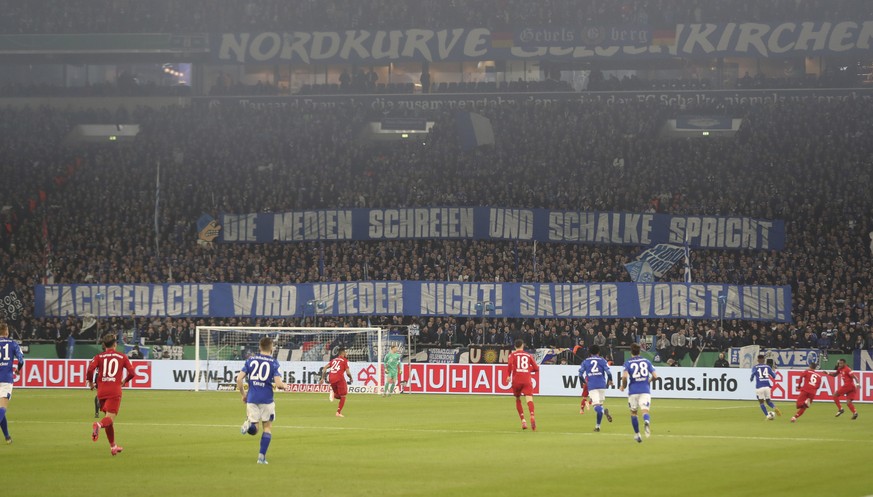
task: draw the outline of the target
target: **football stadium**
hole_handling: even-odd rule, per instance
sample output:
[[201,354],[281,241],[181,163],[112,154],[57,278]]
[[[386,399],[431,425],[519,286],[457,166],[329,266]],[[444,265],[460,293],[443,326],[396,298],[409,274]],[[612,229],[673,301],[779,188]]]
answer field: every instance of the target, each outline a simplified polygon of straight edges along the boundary
[[557,494],[869,497],[872,493],[873,426],[873,1],[855,0],[0,0],[0,416],[3,495],[23,496],[158,495],[222,496],[248,491],[297,496],[489,496]]

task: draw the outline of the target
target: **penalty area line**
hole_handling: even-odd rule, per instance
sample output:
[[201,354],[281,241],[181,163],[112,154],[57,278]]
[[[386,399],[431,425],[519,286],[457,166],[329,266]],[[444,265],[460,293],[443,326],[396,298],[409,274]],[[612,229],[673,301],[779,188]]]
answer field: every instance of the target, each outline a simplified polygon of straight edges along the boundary
[[[360,431],[432,434],[517,434],[520,430],[469,430],[447,429],[407,428],[383,428],[365,427],[286,425],[274,423],[275,428],[302,431]],[[722,435],[666,434],[655,433],[652,438],[702,439],[725,440],[773,441],[814,442],[839,442],[850,443],[858,440],[846,439],[803,437],[781,437]],[[153,423],[132,422],[124,423],[126,427],[142,426],[172,428],[230,428],[239,429],[239,425],[222,424],[188,423]],[[608,432],[550,432],[537,431],[538,435],[581,436],[587,437],[594,436],[628,437],[633,435],[629,432],[614,433]],[[17,424],[70,424],[81,425],[80,421],[50,421],[16,420]]]

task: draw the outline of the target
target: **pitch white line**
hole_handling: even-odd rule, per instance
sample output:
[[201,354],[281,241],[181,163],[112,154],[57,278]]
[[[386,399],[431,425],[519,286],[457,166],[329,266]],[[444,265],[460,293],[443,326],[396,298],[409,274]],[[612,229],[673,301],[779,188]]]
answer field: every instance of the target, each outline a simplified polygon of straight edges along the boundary
[[[402,428],[382,428],[364,427],[328,426],[284,425],[273,423],[276,428],[305,431],[375,431],[384,432],[454,434],[516,434],[521,430],[468,430],[446,429]],[[857,442],[857,439],[845,439],[802,437],[778,437],[718,435],[664,434],[656,433],[652,438],[705,439],[728,440],[774,441],[815,442]],[[192,428],[229,428],[238,429],[240,425],[191,423],[153,423],[131,422],[125,426],[138,426]],[[633,437],[630,432],[613,433],[609,432],[540,432],[543,435],[574,436],[592,436]],[[50,421],[16,420],[16,424],[58,424],[87,425],[87,422],[69,421]]]

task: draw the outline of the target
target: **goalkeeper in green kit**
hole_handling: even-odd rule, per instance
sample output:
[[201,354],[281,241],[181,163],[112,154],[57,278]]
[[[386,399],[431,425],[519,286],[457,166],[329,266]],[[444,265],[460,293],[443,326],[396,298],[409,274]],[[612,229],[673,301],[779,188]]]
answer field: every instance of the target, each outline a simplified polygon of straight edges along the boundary
[[398,351],[398,345],[391,345],[389,353],[385,357],[383,363],[384,363],[386,380],[382,394],[382,396],[390,395],[392,394],[397,383],[399,366],[401,361],[401,355]]

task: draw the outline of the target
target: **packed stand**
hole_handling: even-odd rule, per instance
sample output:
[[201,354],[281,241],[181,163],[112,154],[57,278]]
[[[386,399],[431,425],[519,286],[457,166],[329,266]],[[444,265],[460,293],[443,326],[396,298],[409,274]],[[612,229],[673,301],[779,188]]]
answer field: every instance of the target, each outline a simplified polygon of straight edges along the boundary
[[865,0],[729,0],[553,0],[549,2],[534,2],[523,0],[424,0],[412,3],[405,0],[334,0],[327,2],[311,0],[190,0],[183,2],[168,0],[133,1],[129,0],[0,0],[0,34],[65,33],[141,33],[244,32],[255,30],[279,30],[447,28],[467,26],[482,26],[493,29],[532,26],[639,25],[660,26],[698,22],[763,22],[817,20],[835,21],[872,18],[873,4]]
[[[646,336],[663,334],[670,354],[692,353],[700,344],[713,350],[756,343],[784,347],[818,347],[839,351],[873,347],[869,301],[873,292],[869,231],[873,202],[868,194],[873,119],[869,102],[849,101],[783,103],[777,106],[735,106],[722,102],[681,112],[723,113],[746,120],[737,138],[721,140],[662,140],[657,133],[664,119],[677,116],[681,109],[646,103],[628,103],[619,108],[590,103],[505,105],[481,110],[495,125],[496,146],[465,153],[456,143],[451,112],[427,113],[438,124],[425,142],[367,145],[356,139],[362,125],[384,114],[346,103],[332,110],[239,109],[235,108],[135,110],[128,115],[96,112],[69,113],[50,109],[6,111],[0,119],[0,173],[17,181],[0,183],[0,194],[12,208],[3,212],[0,288],[15,287],[32,304],[33,286],[47,276],[57,283],[131,283],[204,282],[290,283],[367,280],[427,280],[541,282],[629,281],[624,266],[642,250],[636,247],[564,244],[538,244],[480,241],[424,241],[239,244],[197,245],[194,222],[201,214],[264,212],[337,207],[496,206],[586,210],[732,215],[786,220],[787,248],[780,252],[694,250],[694,281],[792,286],[793,323],[581,319],[527,320],[483,318],[376,318],[373,323],[420,324],[420,344],[505,343],[522,336],[535,345],[603,343],[619,347]],[[140,122],[142,136],[130,146],[65,148],[59,144],[75,122]],[[133,326],[150,343],[190,344],[196,319],[99,319],[99,332]],[[63,340],[81,327],[80,319],[34,319],[29,305],[22,330],[26,339]],[[160,257],[153,247],[155,163],[162,162]],[[259,320],[259,324],[316,325],[312,319]],[[361,319],[324,318],[316,324],[353,323]],[[679,267],[667,277],[681,282]]]

